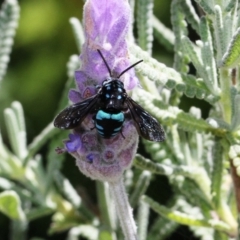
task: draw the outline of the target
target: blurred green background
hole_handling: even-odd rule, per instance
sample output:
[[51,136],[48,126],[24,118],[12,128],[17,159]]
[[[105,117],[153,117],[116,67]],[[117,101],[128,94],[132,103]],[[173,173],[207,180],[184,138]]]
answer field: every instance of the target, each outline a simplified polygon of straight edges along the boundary
[[[67,79],[66,66],[70,56],[77,53],[77,49],[69,21],[70,17],[75,17],[82,19],[83,0],[20,0],[19,3],[21,8],[19,25],[17,31],[9,65],[7,73],[0,86],[0,127],[5,143],[8,143],[3,116],[3,110],[16,100],[21,102],[25,113],[29,144],[35,136],[54,118],[64,85]],[[155,0],[154,14],[167,26],[171,28],[170,19],[170,5],[171,1],[163,1]],[[157,176],[149,193],[150,196],[156,194],[155,188],[161,188],[162,194],[153,197],[159,198],[164,202],[171,192],[170,187],[164,177]],[[30,223],[30,231],[28,235],[46,237],[46,232],[41,232],[47,230],[51,217]],[[172,65],[173,54],[167,51],[158,43],[154,41],[154,46],[153,55],[162,62],[171,67]],[[93,184],[93,181],[87,179],[80,174],[75,166],[74,161],[68,161],[63,170],[66,176],[77,176],[79,184]],[[190,239],[191,235],[186,228],[182,228],[171,239]],[[0,239],[6,239],[3,234],[7,234],[8,228],[3,230],[3,223],[8,221],[6,217],[0,214]],[[46,239],[65,239],[66,235],[48,237]]]
[[[8,71],[0,87],[0,99],[1,115],[3,109],[9,106],[12,101],[17,100],[21,102],[24,108],[27,123],[28,137],[28,142],[36,135],[53,119],[58,102],[61,95],[61,91],[66,80],[66,64],[70,55],[76,53],[77,50],[69,22],[69,18],[73,16],[81,19],[83,2],[75,0],[65,0],[61,1],[53,0],[33,0],[21,0],[19,3],[21,8],[19,25],[17,31]],[[1,130],[3,127],[3,122],[1,119]]]

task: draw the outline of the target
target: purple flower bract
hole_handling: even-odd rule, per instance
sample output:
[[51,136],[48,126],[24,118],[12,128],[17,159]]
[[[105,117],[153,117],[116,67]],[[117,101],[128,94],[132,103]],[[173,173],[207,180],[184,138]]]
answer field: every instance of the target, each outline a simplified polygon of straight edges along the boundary
[[[69,99],[74,103],[80,102],[96,94],[97,90],[96,86],[102,86],[102,82],[108,78],[113,77],[117,78],[123,71],[131,65],[129,59],[126,38],[131,20],[131,12],[129,4],[126,0],[87,0],[84,7],[84,17],[83,21],[85,34],[85,40],[80,57],[81,65],[80,69],[75,72],[75,76],[77,89],[69,91]],[[126,168],[130,167],[136,151],[138,143],[138,135],[132,120],[128,118],[124,122],[121,134],[117,134],[116,136],[109,139],[105,139],[98,135],[92,119],[93,114],[88,114],[81,124],[81,127],[73,130],[73,134],[70,134],[70,139],[64,142],[66,150],[76,158],[79,169],[86,175],[94,179],[106,181],[115,181],[119,179]],[[138,84],[138,80],[135,75],[134,69],[130,69],[119,78],[124,84],[125,90],[131,90]],[[111,70],[110,74],[103,60],[97,50],[100,50]]]

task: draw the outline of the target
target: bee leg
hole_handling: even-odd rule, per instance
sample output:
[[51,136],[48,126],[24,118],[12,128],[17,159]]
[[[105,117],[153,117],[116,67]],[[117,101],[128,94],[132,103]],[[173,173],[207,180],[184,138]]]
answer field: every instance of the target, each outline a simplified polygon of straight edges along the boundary
[[92,118],[94,126],[91,128],[89,129],[92,130],[93,130],[97,127],[95,125],[96,115],[95,116],[94,114]]
[[67,151],[66,150],[66,149],[58,147],[55,149],[55,150],[57,154],[62,154]]
[[122,128],[120,132],[123,138],[124,140],[125,138],[125,136],[123,135]]
[[90,128],[91,131],[95,129],[96,129],[95,125],[94,127]]

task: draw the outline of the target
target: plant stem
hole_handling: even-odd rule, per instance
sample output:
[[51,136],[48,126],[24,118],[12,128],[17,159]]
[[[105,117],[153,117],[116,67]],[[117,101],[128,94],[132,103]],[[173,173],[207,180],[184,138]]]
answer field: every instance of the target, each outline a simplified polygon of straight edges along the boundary
[[233,179],[235,193],[237,206],[238,213],[240,213],[240,177],[237,175],[236,168],[233,164],[232,160],[230,160],[231,171],[232,181]]
[[230,75],[228,71],[229,70],[221,69],[219,70],[220,78],[220,83],[222,91],[220,103],[222,108],[223,118],[226,122],[230,124],[231,122],[231,101],[230,93],[231,83]]
[[114,219],[112,211],[113,203],[112,205],[109,199],[109,187],[106,182],[103,182],[97,181],[97,191],[99,203],[99,205],[101,212],[102,221],[103,223],[104,229],[106,228],[109,232],[111,235],[111,240],[115,240],[116,238],[114,230],[115,230],[115,222],[116,216],[115,219]]
[[116,208],[116,209],[120,222],[125,238],[125,240],[138,240],[138,239],[136,231],[136,226],[135,222],[133,218],[132,210],[129,204],[123,181],[121,178],[119,181],[113,182],[109,182],[109,186]]

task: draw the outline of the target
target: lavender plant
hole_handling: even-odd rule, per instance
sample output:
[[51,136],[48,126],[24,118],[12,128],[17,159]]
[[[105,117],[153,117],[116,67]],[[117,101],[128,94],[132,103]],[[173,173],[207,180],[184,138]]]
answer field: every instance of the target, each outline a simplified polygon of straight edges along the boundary
[[[89,113],[81,124],[81,131],[74,129],[58,151],[70,153],[76,160],[77,166],[83,174],[97,181],[97,192],[101,217],[97,216],[88,208],[68,179],[60,171],[65,154],[57,155],[54,151],[64,138],[64,132],[54,128],[51,122],[27,147],[24,115],[20,102],[15,102],[4,112],[11,146],[10,151],[0,138],[0,186],[2,190],[0,197],[0,210],[11,219],[11,239],[27,239],[29,221],[52,214],[52,223],[49,232],[53,234],[68,229],[68,239],[77,239],[79,235],[89,239],[166,239],[175,231],[180,224],[187,225],[198,239],[217,240],[238,239],[238,214],[240,210],[239,177],[240,172],[239,168],[240,156],[239,137],[240,111],[238,106],[239,96],[239,32],[240,18],[238,1],[229,0],[221,1],[208,1],[172,0],[171,7],[172,30],[165,27],[153,14],[153,1],[138,0],[136,4],[132,1],[121,0],[87,0],[85,4],[83,24],[74,17],[70,20],[80,54],[80,62],[77,55],[71,56],[68,65],[68,79],[59,106],[59,110],[67,106],[66,96],[69,90],[69,98],[72,103],[80,102],[96,93],[96,85],[100,85],[110,74],[97,50],[101,50],[112,72],[118,74],[142,58],[143,62],[135,67],[136,73],[131,69],[121,76],[121,80],[133,99],[139,103],[163,125],[166,133],[166,140],[160,143],[141,140],[150,159],[137,153],[138,134],[132,120],[125,120],[122,133],[113,138],[105,139],[97,135],[96,129],[92,129],[92,117]],[[146,194],[154,175],[163,175],[167,177],[173,190],[172,197],[165,206]],[[154,36],[165,48],[175,52],[173,67],[168,67],[151,56]],[[200,108],[191,107],[188,113],[180,109],[180,102],[184,94],[188,99],[195,98],[209,103],[211,107],[208,118],[204,120]],[[132,21],[134,4],[136,7],[137,38],[134,38]],[[42,156],[37,153],[46,142],[50,142],[48,156]],[[188,32],[190,25],[200,38],[193,43]],[[158,214],[153,223],[149,225],[149,215],[151,209]],[[190,75],[189,64],[193,64],[196,73]],[[48,160],[46,168],[42,165],[44,157]],[[1,17],[8,11],[3,6]],[[122,232],[119,231],[117,217],[120,221]],[[136,217],[132,215],[132,208],[136,209]],[[77,83],[74,89],[74,75]],[[0,27],[4,23],[0,17]],[[135,168],[131,170],[132,160]],[[160,197],[163,190],[158,189]],[[0,42],[4,39],[0,33]]]
[[9,60],[9,54],[10,54],[16,27],[17,27],[19,15],[19,7],[16,0],[8,0],[3,3],[1,12],[0,13],[0,81],[2,80],[6,71]]

